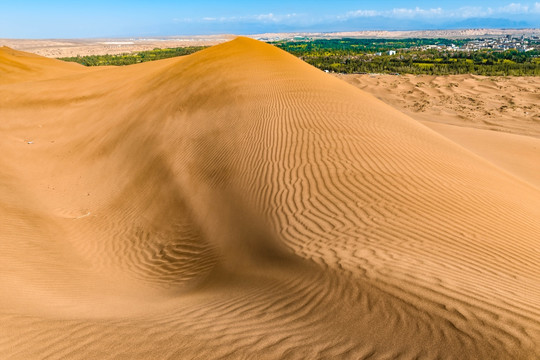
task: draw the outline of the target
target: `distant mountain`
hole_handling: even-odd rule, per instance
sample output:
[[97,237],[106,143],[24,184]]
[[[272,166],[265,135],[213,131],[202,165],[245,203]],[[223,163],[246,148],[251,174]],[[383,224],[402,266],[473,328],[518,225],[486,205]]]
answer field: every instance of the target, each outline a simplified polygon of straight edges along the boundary
[[[499,28],[503,29],[522,28],[536,28],[540,27],[540,23],[534,21],[517,20],[497,18],[473,18],[457,21],[450,19],[441,20],[437,19],[420,20],[416,19],[398,19],[382,16],[376,16],[372,17],[363,17],[353,18],[337,22],[335,21],[310,25],[306,26],[298,25],[247,23],[234,24],[234,33],[245,34],[263,32],[322,32],[349,31],[380,30],[383,31],[432,30],[436,30],[478,28]],[[230,28],[231,24],[225,24]]]
[[470,18],[459,22],[451,23],[445,26],[445,28],[457,29],[460,28],[531,28],[538,27],[540,24],[532,22],[524,21],[518,21],[509,19],[497,18]]
[[456,22],[451,20],[436,21],[431,20],[398,19],[382,16],[364,17],[351,19],[337,23],[323,24],[312,25],[308,30],[313,31],[351,31],[374,30],[435,30],[452,29],[475,28],[533,28],[540,27],[540,24],[536,21],[529,21],[494,18],[471,18]]
[[373,17],[366,17],[352,18],[345,21],[314,25],[308,30],[315,31],[352,31],[375,30],[410,30],[425,29],[427,30],[441,28],[436,24],[430,24],[421,21],[410,19],[397,19],[381,16],[375,16]]

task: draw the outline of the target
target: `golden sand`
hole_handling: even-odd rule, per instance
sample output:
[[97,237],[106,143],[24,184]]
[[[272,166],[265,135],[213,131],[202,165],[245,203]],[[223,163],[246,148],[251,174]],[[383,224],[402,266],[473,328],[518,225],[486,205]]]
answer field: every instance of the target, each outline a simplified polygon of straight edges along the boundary
[[480,149],[475,152],[443,136],[369,94],[312,67],[277,48],[244,37],[188,56],[118,68],[89,68],[0,48],[0,357],[8,359],[316,359],[411,358],[530,359],[540,358],[540,191],[537,186],[494,163]]

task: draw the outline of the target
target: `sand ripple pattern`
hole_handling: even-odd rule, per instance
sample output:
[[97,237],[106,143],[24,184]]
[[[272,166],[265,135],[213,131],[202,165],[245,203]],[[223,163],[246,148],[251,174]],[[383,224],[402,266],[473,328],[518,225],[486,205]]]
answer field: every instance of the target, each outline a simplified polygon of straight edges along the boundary
[[89,69],[0,48],[0,151],[0,317],[0,354],[7,359],[133,359],[137,358],[326,359],[535,359],[540,357],[540,192],[366,93],[324,73],[271,46],[244,37],[185,57],[119,68]]

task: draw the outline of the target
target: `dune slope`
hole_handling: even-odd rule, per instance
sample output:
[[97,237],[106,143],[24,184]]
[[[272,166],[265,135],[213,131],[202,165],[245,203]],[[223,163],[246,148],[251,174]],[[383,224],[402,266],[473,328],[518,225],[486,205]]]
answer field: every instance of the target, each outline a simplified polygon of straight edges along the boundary
[[[366,93],[328,75],[271,46],[243,37],[189,56],[119,68],[88,69],[55,61],[47,64],[50,76],[41,77],[43,68],[5,48],[0,49],[0,80],[0,110],[0,166],[0,353],[11,359],[46,358],[116,359],[151,358],[272,358],[469,358],[532,359],[540,356],[540,253],[540,191],[436,133]],[[26,72],[18,77],[4,69],[14,62]]]
[[81,70],[82,66],[75,63],[62,63],[61,61],[35,55],[35,54],[18,51],[2,46],[0,49],[0,84],[27,81],[31,81],[54,78],[68,74],[75,73]]
[[540,134],[540,84],[537,76],[510,77],[494,76],[462,75],[437,76],[429,75],[354,75],[334,74],[339,78],[368,92],[417,120],[516,134],[539,138]]

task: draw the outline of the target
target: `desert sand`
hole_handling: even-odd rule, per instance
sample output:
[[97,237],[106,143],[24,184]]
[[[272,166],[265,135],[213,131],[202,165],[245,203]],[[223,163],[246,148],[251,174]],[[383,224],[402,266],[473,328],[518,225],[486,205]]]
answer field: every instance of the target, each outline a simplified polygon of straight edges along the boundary
[[540,77],[492,77],[469,75],[437,76],[417,75],[393,75],[375,74],[355,75],[333,74],[337,77],[369,93],[485,159],[536,186],[540,186],[540,117]]
[[168,48],[198,46],[210,46],[225,42],[234,39],[233,35],[221,34],[223,35],[191,36],[161,37],[159,38],[125,38],[81,39],[0,39],[0,44],[18,50],[28,52],[47,57],[55,58],[111,54],[111,55],[128,53],[151,50],[158,48]]
[[536,77],[493,77],[473,75],[434,76],[424,75],[387,75],[373,74],[353,75],[335,74],[335,76],[348,82],[373,95],[419,121],[434,122],[466,127],[530,136],[540,138],[540,79]]
[[[0,49],[0,295],[0,354],[6,359],[255,359],[462,359],[535,359],[540,357],[540,193],[537,174],[524,175],[523,168],[513,169],[487,146],[471,149],[467,132],[444,136],[415,119],[358,88],[310,66],[275,47],[246,38],[238,38],[191,55],[119,68],[87,68],[4,48]],[[534,157],[535,142],[519,148],[518,156]],[[538,128],[517,122],[512,128],[536,132]],[[528,170],[535,159],[521,159]]]

